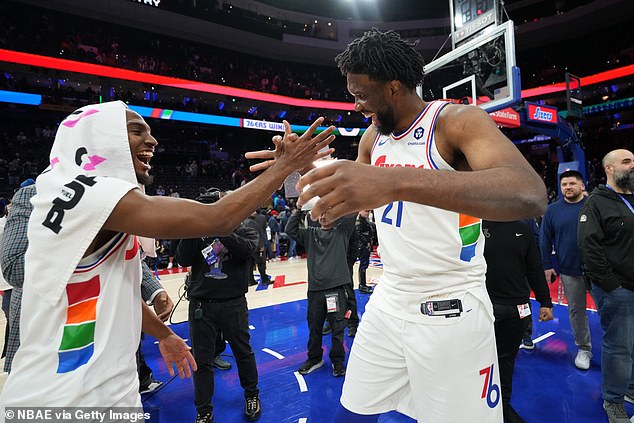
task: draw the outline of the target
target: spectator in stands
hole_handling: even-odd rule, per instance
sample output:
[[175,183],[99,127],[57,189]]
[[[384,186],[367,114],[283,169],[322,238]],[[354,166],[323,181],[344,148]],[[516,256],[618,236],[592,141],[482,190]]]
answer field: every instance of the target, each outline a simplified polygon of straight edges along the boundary
[[168,190],[168,196],[171,197],[176,198],[180,198],[180,195],[178,191],[178,187],[176,186],[170,186]]

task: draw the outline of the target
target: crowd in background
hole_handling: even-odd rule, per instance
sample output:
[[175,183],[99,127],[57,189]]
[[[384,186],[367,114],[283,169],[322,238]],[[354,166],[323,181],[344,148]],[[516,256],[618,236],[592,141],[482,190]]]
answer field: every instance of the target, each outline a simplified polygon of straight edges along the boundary
[[[201,186],[212,186],[227,190],[238,188],[255,177],[249,170],[250,162],[243,157],[245,152],[273,146],[267,140],[268,134],[261,134],[257,131],[242,130],[240,134],[223,137],[222,129],[206,130],[199,128],[174,127],[167,123],[161,126],[158,122],[153,125],[161,128],[156,131],[159,143],[153,162],[154,184],[148,187],[148,193],[155,195],[168,195],[195,199]],[[38,174],[48,165],[48,155],[56,130],[55,123],[38,126],[30,130],[25,126],[0,128],[0,185],[0,195],[9,198],[22,181],[29,178],[36,179]],[[542,178],[548,189],[550,202],[558,196],[556,145],[552,143],[539,150],[528,144],[517,144],[520,150]],[[586,143],[586,184],[590,189],[605,181],[600,164],[600,160],[605,149],[598,141],[603,132],[589,133]],[[344,139],[334,141],[338,158],[354,159],[356,146]],[[615,145],[627,146],[628,139],[624,136],[617,136]],[[234,143],[245,143],[237,149]]]
[[[343,80],[335,67],[311,65],[308,71],[305,65],[276,61],[271,59],[247,55],[161,35],[113,25],[104,26],[88,19],[81,19],[47,10],[38,9],[22,4],[7,2],[0,6],[0,48],[22,51],[156,74],[185,78],[193,80],[300,98],[345,101],[351,101]],[[634,51],[628,40],[629,25],[619,24],[580,37],[573,42],[566,41],[551,45],[546,49],[542,47],[517,52],[517,61],[522,71],[522,88],[528,88],[563,81],[567,71],[583,76],[634,63]],[[88,102],[94,101],[99,94],[90,89],[78,92],[70,85],[53,85],[50,89],[55,99],[70,95],[83,98]],[[207,104],[193,96],[182,102],[187,110],[203,112],[216,108],[217,104]],[[22,87],[19,78],[13,81],[9,73],[0,78],[0,85]],[[167,99],[151,95],[148,102],[160,105],[167,103]],[[124,100],[135,94],[125,90],[116,93],[117,98]],[[538,54],[540,61],[528,60]],[[588,53],[594,54],[592,60],[588,60]],[[608,51],[604,47],[607,43],[611,46]]]
[[[22,51],[178,77],[303,98],[349,100],[343,79],[335,68],[312,66],[308,73],[303,65],[281,62],[237,53],[124,27],[98,25],[89,20],[77,20],[71,16],[8,1],[0,5],[0,48]],[[225,128],[163,125],[157,131],[161,136],[158,153],[154,160],[155,184],[149,190],[152,194],[194,197],[199,186],[217,186],[224,189],[235,189],[253,178],[243,155],[244,151],[269,147],[265,133],[250,135]],[[627,47],[627,37],[623,37],[624,25],[617,25],[601,31],[602,37],[584,36],[572,43],[556,44],[540,55],[541,61],[521,61],[522,52],[517,52],[525,87],[563,80],[563,72],[580,67],[589,73],[626,65],[634,62],[634,50]],[[31,125],[7,125],[0,129],[0,181],[6,181],[3,195],[9,196],[22,180],[35,177],[47,166],[46,153],[50,147],[61,113],[57,118]],[[43,90],[50,94],[50,102],[73,108],[99,99],[98,85],[79,90],[64,81],[64,75],[58,71],[33,70],[42,73],[42,83],[37,88],[9,70],[0,75],[0,89],[30,92]],[[614,125],[609,115],[596,128],[582,128],[582,141],[587,153],[588,187],[595,187],[603,178],[598,161],[609,148],[627,145],[627,137],[613,131]],[[179,108],[187,111],[225,113],[218,101],[209,101],[193,96],[180,99],[174,104],[172,99],[121,88],[113,93],[114,99]],[[551,200],[557,196],[557,164],[554,141],[545,149],[537,149],[530,145],[517,145],[548,186]],[[577,50],[592,43],[603,42],[606,36],[613,40],[611,50],[594,49],[600,59],[588,61]],[[290,109],[285,117],[292,123],[302,123],[314,119],[315,113]],[[339,158],[353,158],[355,142],[339,142],[337,149]],[[254,113],[253,118],[279,118],[261,110]],[[348,119],[364,119],[360,114],[353,113]],[[604,145],[607,138],[613,140],[613,145]],[[25,13],[25,9],[31,10],[39,13]]]

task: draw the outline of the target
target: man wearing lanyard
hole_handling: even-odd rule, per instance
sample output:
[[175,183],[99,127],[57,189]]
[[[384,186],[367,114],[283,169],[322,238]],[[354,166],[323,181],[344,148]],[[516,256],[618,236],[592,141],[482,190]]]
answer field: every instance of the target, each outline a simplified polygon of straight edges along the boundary
[[604,333],[602,345],[602,393],[604,401],[603,405],[610,423],[629,423],[623,401],[634,402],[633,358],[634,341],[634,200],[632,192],[634,188],[634,154],[629,150],[620,149],[609,152],[602,160],[608,183],[594,190],[581,210],[579,218],[578,239],[585,275],[592,286],[592,294],[596,301]]

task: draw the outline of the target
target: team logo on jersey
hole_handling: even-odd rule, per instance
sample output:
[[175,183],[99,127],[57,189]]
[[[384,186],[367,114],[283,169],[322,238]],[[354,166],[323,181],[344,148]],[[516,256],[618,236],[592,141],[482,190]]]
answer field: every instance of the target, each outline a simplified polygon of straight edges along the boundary
[[414,137],[418,140],[422,138],[424,134],[424,128],[422,127],[418,127],[414,132]]
[[483,389],[481,394],[481,398],[486,400],[488,407],[495,408],[499,402],[501,395],[499,386],[495,384],[493,379],[495,374],[494,369],[494,363],[492,365],[486,368],[480,370],[479,373],[481,376],[485,376]]

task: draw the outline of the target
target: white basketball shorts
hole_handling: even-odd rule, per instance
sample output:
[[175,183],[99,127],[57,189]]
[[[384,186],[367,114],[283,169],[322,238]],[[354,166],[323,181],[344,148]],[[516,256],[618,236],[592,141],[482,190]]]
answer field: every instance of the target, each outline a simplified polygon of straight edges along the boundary
[[395,410],[424,423],[454,423],[458,422],[503,423],[502,404],[493,321],[489,298],[484,288],[476,288],[450,297],[461,299],[464,312],[458,317],[428,316],[421,314],[419,323],[395,318],[368,303],[350,353],[341,399],[341,404],[351,412],[364,415],[377,414]]

